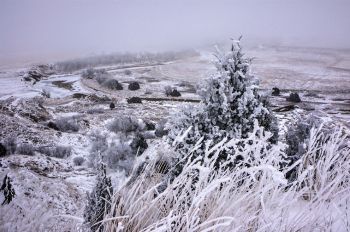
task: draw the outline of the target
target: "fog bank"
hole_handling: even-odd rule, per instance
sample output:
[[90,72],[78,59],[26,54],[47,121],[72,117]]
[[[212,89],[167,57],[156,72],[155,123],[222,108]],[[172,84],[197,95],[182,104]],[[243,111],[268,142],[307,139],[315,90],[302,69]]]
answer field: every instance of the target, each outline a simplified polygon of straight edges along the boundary
[[204,44],[210,44],[241,35],[250,43],[280,43],[289,45],[338,48],[350,48],[350,13],[350,0],[247,0],[243,1],[215,0],[146,0],[107,0],[103,1],[89,0],[0,0],[0,64],[22,61],[51,60],[95,54],[117,52],[134,51],[159,51],[198,47]]

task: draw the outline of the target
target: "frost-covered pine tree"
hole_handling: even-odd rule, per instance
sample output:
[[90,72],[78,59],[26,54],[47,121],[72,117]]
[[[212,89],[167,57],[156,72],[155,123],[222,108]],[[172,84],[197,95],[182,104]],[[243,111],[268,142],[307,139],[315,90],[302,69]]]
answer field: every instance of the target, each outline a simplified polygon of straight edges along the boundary
[[98,171],[97,181],[96,185],[92,191],[87,197],[88,201],[84,211],[84,218],[85,222],[89,227],[93,231],[103,231],[103,226],[101,221],[103,220],[105,214],[109,212],[111,208],[110,201],[111,203],[111,198],[113,194],[113,190],[111,182],[111,178],[106,176],[106,165],[101,162]]
[[[268,131],[272,132],[271,142],[277,142],[278,131],[277,122],[272,114],[267,107],[266,103],[258,93],[258,81],[250,72],[251,59],[245,58],[240,45],[240,41],[234,41],[229,52],[225,53],[218,51],[216,55],[217,60],[215,64],[217,69],[216,74],[210,77],[202,88],[198,91],[202,99],[200,107],[194,110],[184,110],[181,114],[180,119],[173,125],[169,135],[170,142],[174,144],[178,135],[183,134],[186,130],[186,135],[182,137],[184,140],[176,144],[176,149],[184,155],[202,138],[205,142],[211,140],[214,144],[226,137],[229,139],[234,138],[246,138],[253,129],[255,120]],[[201,154],[204,148],[204,142],[203,146],[196,150],[197,156]],[[222,154],[220,159],[225,159],[226,154]]]

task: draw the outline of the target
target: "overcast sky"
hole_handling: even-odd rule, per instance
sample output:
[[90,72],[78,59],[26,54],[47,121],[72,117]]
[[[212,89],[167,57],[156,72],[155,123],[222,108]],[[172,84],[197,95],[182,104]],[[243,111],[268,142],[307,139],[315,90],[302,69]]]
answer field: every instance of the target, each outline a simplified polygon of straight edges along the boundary
[[103,52],[107,53],[119,51],[170,50],[198,46],[204,43],[213,43],[233,37],[237,37],[242,34],[247,41],[257,41],[261,44],[275,42],[304,46],[350,48],[350,0],[209,0],[58,0],[0,0],[0,61],[25,58],[36,58],[85,55]]

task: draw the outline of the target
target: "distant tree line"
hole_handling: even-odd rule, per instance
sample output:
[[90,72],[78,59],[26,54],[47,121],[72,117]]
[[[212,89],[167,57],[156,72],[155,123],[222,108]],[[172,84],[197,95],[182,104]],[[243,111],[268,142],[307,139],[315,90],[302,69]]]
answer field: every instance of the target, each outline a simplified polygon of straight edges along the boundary
[[90,56],[90,57],[74,59],[55,63],[54,68],[59,72],[71,72],[79,70],[98,66],[107,65],[123,64],[132,63],[140,63],[161,62],[165,62],[174,60],[182,58],[188,56],[197,54],[194,50],[185,50],[187,51],[173,52],[151,53],[147,52],[141,53],[117,53],[106,55]]

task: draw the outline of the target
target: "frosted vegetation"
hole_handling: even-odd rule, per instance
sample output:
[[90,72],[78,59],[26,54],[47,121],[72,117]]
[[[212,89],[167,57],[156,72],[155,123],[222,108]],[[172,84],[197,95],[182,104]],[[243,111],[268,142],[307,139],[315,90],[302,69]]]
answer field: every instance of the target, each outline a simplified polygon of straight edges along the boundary
[[[170,134],[163,140],[153,144],[140,156],[134,158],[136,163],[127,182],[103,202],[99,198],[98,217],[91,216],[85,223],[93,230],[114,231],[321,231],[327,230],[345,231],[350,229],[349,213],[350,187],[350,164],[349,131],[339,127],[328,128],[323,125],[322,120],[311,117],[305,120],[301,118],[289,127],[285,136],[279,138],[277,120],[268,107],[268,100],[257,93],[257,80],[249,73],[251,59],[244,58],[239,42],[234,43],[229,53],[217,52],[217,73],[208,79],[205,85],[199,90],[202,100],[198,107],[185,109],[174,117],[169,126]],[[112,121],[107,127],[115,133],[136,133],[140,125],[131,119]],[[99,181],[95,189],[96,195],[103,195],[110,186],[105,176]],[[87,215],[96,215],[95,210],[88,205]],[[102,138],[97,144],[105,143]]]
[[[126,231],[302,231],[322,231],[328,228],[332,228],[336,231],[345,231],[349,226],[349,174],[350,166],[349,147],[344,144],[349,135],[344,133],[343,129],[337,129],[331,134],[322,134],[322,127],[311,129],[304,153],[293,166],[281,166],[285,161],[285,145],[281,143],[272,145],[268,142],[271,137],[271,133],[264,133],[264,129],[256,123],[253,131],[245,138],[228,140],[224,139],[213,147],[208,142],[205,147],[204,162],[199,162],[199,158],[187,161],[182,171],[162,192],[157,191],[163,177],[156,165],[161,163],[154,161],[148,164],[142,173],[133,182],[126,185],[113,196],[112,209],[105,217],[105,231],[117,231],[122,229]],[[235,154],[229,155],[223,166],[215,169],[215,162],[220,153],[229,147],[234,150]],[[224,166],[235,160],[238,155],[244,157],[244,161],[228,170]],[[297,178],[289,183],[285,177],[289,170],[295,167]],[[173,149],[169,147],[161,154],[165,156],[171,156]],[[192,155],[200,145],[200,141],[188,155]]]
[[104,69],[96,69],[90,68],[88,69],[83,71],[82,76],[83,78],[88,79],[94,79],[97,83],[106,88],[112,90],[122,90],[123,88],[123,86],[115,79],[113,79],[112,75],[109,73]]
[[104,162],[108,168],[115,170],[124,171],[127,173],[131,172],[136,155],[141,155],[148,146],[143,134],[146,129],[146,125],[142,120],[138,120],[133,117],[119,117],[121,118],[116,118],[110,121],[106,126],[109,132],[104,132],[97,130],[90,134],[91,145],[89,159],[92,166],[96,167],[100,166],[100,162]]
[[80,131],[79,130],[79,126],[78,121],[79,117],[75,116],[71,116],[73,117],[63,117],[56,119],[55,124],[60,131],[65,132],[69,131],[74,132]]

